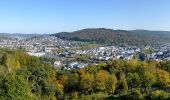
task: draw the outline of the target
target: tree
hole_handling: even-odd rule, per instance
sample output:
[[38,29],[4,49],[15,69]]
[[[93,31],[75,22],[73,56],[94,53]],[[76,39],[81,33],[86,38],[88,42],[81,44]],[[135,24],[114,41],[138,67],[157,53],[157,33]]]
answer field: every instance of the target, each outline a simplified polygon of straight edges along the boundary
[[52,98],[56,99],[57,98],[58,99],[64,95],[64,87],[66,83],[65,81],[67,81],[64,76],[60,79],[62,80],[57,80],[56,77],[56,72],[55,71],[51,71],[51,74],[49,78],[49,82],[48,83],[50,88],[47,90],[50,92],[50,96],[51,100]]
[[113,62],[112,61],[108,61],[107,64],[107,66],[103,69],[106,70],[111,74],[115,74],[116,72],[116,70],[114,66],[113,67]]
[[103,70],[100,70],[97,74],[96,72],[95,79],[95,90],[98,92],[106,92],[106,83],[109,77],[109,75],[108,77],[109,73]]
[[128,83],[129,88],[136,88],[141,86],[141,79],[139,75],[137,74],[139,73],[128,73],[126,78]]
[[122,60],[115,60],[113,63],[113,65],[117,71],[123,70],[122,69],[124,66],[126,62]]
[[128,84],[124,73],[120,73],[120,74],[118,78],[118,82],[116,90],[117,91],[119,95],[126,95],[128,92],[128,88],[129,90],[128,85]]
[[116,86],[117,80],[116,76],[112,75],[109,75],[109,77],[106,84],[106,90],[108,94],[114,94]]
[[65,87],[65,91],[66,93],[70,93],[74,91],[74,92],[77,91],[78,91],[79,85],[79,77],[77,73],[72,74],[74,73],[70,74],[69,73],[67,83]]
[[155,85],[156,79],[156,78],[154,74],[148,71],[145,71],[142,76],[142,85],[145,87],[150,88],[154,83]]
[[29,91],[30,93],[30,88],[28,82],[21,76],[9,75],[5,77],[0,77],[2,78],[0,84],[0,99],[11,99],[15,100],[22,99],[28,99],[30,98]]
[[29,68],[40,66],[41,64],[40,60],[36,57],[32,56],[30,56],[28,62],[27,67],[31,67]]
[[49,82],[43,82],[41,86],[43,87],[41,87],[42,93],[43,95],[47,95],[48,99],[53,98],[51,97],[55,95],[55,92],[60,93],[60,89],[61,87],[57,85],[56,87],[54,84],[50,84]]
[[170,63],[169,62],[164,66],[166,70],[167,71],[170,73]]
[[124,96],[127,98],[133,100],[137,100],[135,99],[139,100],[143,100],[144,98],[143,94],[141,92],[140,88],[134,88],[127,94],[129,95]]
[[30,70],[31,74],[28,79],[31,84],[32,91],[31,89],[32,93],[33,93],[37,95],[47,95],[48,97],[49,93],[47,92],[48,90],[49,89],[45,87],[47,87],[51,88],[52,87],[48,85],[51,85],[48,83],[49,81],[50,76],[48,71],[43,67],[34,67]]
[[80,88],[82,93],[87,94],[91,94],[93,91],[94,82],[94,78],[93,74],[86,73],[82,72],[80,76]]
[[149,96],[151,98],[149,99],[158,100],[167,100],[169,98],[169,94],[164,91],[160,90],[156,90],[156,91],[151,92]]
[[12,65],[10,60],[12,59],[9,59],[9,55],[6,53],[4,53],[2,57],[2,65],[3,65],[7,68],[7,72],[10,73],[11,71],[11,65]]
[[157,85],[163,88],[169,87],[170,85],[170,77],[168,72],[164,70],[159,69],[159,71],[158,69],[156,74],[157,80]]
[[59,83],[63,85],[64,87],[67,83],[67,81],[68,79],[66,75],[62,75],[61,77],[60,75]]
[[55,94],[57,98],[60,98],[60,96],[63,96],[64,92],[64,87],[61,83],[60,85],[58,82],[54,85],[56,86],[56,90]]
[[134,59],[133,59],[129,61],[126,66],[127,70],[127,72],[134,72],[138,66],[139,64],[138,60]]
[[15,71],[20,68],[20,64],[18,60],[19,59],[16,59],[11,55],[7,53],[4,53],[2,57],[2,61],[1,64],[5,66],[7,68],[7,72],[10,73],[13,71]]

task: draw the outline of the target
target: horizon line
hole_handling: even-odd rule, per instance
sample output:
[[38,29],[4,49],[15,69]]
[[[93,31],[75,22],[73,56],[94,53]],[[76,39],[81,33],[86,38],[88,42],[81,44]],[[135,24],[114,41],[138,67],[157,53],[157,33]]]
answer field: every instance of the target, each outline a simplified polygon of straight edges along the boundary
[[163,30],[159,29],[161,30],[147,29],[120,29],[106,28],[83,28],[79,29],[71,31],[65,31],[51,32],[0,32],[0,34],[54,34],[64,32],[70,32],[68,33],[72,32],[79,31],[87,29],[105,29],[118,30],[131,31],[139,30],[144,31],[159,31],[170,32],[170,30]]

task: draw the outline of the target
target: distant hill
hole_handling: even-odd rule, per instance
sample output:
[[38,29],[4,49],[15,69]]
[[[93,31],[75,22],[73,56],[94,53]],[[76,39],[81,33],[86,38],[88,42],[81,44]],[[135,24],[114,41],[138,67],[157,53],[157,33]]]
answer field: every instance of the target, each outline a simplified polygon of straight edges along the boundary
[[0,39],[4,39],[15,38],[20,38],[25,39],[29,38],[42,36],[47,35],[49,34],[31,34],[17,33],[0,33]]
[[170,32],[168,31],[157,31],[139,30],[134,30],[130,31],[124,30],[117,30],[101,28],[93,28],[91,29],[85,29],[77,31],[71,32],[64,32],[53,34],[53,35],[62,39],[69,40],[79,41],[88,42],[94,42],[102,44],[115,45],[138,45],[136,46],[144,45],[148,45],[146,44],[153,45],[168,42],[170,42]]

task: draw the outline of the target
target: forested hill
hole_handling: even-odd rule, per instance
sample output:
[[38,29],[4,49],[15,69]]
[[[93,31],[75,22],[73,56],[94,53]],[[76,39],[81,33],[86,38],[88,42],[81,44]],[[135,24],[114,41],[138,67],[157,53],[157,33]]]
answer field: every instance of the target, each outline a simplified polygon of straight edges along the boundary
[[78,41],[91,42],[110,44],[114,44],[118,45],[122,44],[129,45],[140,45],[155,44],[169,42],[170,40],[170,32],[166,31],[156,31],[138,30],[129,31],[123,30],[117,30],[101,28],[94,28],[92,29],[85,29],[77,31],[71,32],[64,32],[53,34],[53,35],[62,39]]
[[56,60],[48,58],[31,56],[21,50],[0,49],[0,100],[94,100],[155,100],[170,100],[170,61],[163,61],[159,62],[150,60],[151,61],[140,61],[136,59],[128,60],[122,60],[122,59],[111,61],[107,61],[106,63],[92,64],[83,68],[79,69],[73,69],[67,70],[64,68],[59,68],[55,69],[49,62],[53,62]]

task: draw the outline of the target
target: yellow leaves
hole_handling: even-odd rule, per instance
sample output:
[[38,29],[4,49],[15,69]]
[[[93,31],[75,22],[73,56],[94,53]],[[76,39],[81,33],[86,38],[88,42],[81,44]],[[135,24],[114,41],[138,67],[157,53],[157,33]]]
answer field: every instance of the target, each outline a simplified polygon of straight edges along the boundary
[[115,86],[117,82],[117,78],[113,75],[110,74],[106,71],[102,70],[100,71],[95,75],[96,87],[97,90],[102,92],[106,92],[110,94],[110,93],[113,94],[115,90]]
[[52,70],[51,75],[49,79],[49,82],[53,84],[56,84],[57,80],[56,79],[56,75],[55,77],[56,74],[54,70],[53,72]]
[[54,85],[56,86],[56,90],[57,94],[63,95],[64,93],[64,87],[61,83],[60,85],[58,82]]
[[136,70],[137,66],[138,68],[139,63],[140,62],[135,59],[133,59],[129,61],[126,66],[127,70],[128,71],[132,71]]
[[151,94],[151,99],[154,99],[152,100],[156,99],[157,100],[157,99],[166,100],[169,98],[169,94],[161,90],[155,90],[157,91],[153,91]]
[[156,72],[158,84],[162,86],[163,87],[165,87],[170,86],[170,77],[168,72],[164,70],[159,69],[158,71],[157,69],[157,74]]
[[155,92],[154,90],[154,94],[157,98],[161,93],[161,91],[160,90],[156,90]]
[[113,65],[115,68],[119,70],[124,66],[125,62],[121,60],[115,60],[113,63]]
[[108,77],[109,73],[103,70],[101,70],[96,74],[95,78],[96,76],[96,81],[99,82],[105,82],[103,81],[108,80]]
[[15,60],[14,67],[15,65],[16,69],[19,69],[20,68],[20,64],[18,60]]
[[[63,80],[60,78],[62,80],[57,80],[56,77],[56,73],[53,69],[53,71],[51,71],[51,75],[49,79],[50,84],[53,84],[55,86],[57,95],[63,95],[64,93],[64,85],[62,84]],[[53,97],[54,95],[53,93],[52,98],[56,99]]]
[[66,77],[68,76],[62,75],[59,80],[59,83],[63,85],[64,87],[66,85],[68,78]]
[[139,61],[135,59],[133,59],[129,61],[130,66],[133,67],[137,67],[139,63]]
[[20,64],[18,60],[19,59],[17,59],[13,56],[9,54],[5,53],[4,53],[2,57],[2,64],[6,67],[8,72],[11,73],[13,71],[15,71],[20,68]]

